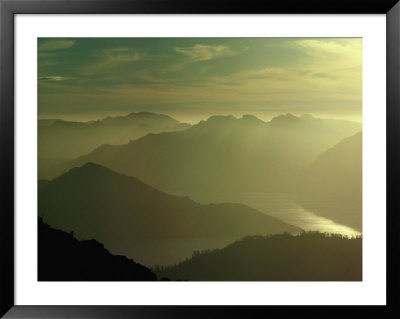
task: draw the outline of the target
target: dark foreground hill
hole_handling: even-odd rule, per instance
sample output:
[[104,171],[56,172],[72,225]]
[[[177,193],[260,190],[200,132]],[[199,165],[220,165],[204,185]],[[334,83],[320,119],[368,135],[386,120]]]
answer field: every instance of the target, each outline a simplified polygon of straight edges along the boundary
[[[204,205],[196,203],[187,197],[180,197],[167,194],[145,184],[136,178],[119,174],[97,164],[89,163],[79,168],[76,168],[49,182],[39,189],[38,203],[40,216],[53,227],[69,232],[74,231],[78,239],[97,238],[108,248],[126,246],[129,250],[117,250],[122,254],[133,257],[142,263],[149,258],[149,254],[162,256],[168,248],[182,260],[195,249],[218,248],[247,235],[263,235],[287,232],[298,233],[301,229],[262,213],[245,205],[228,203]],[[175,244],[168,247],[158,246],[172,240]],[[184,254],[180,247],[181,243],[186,247]]]
[[257,236],[244,238],[222,249],[218,249],[213,251],[195,252],[191,258],[174,266],[153,269],[159,277],[166,277],[175,280],[206,281],[362,281],[362,238],[351,239],[337,235],[330,236],[319,233],[303,233],[297,237],[287,234],[275,235],[268,237]]
[[118,256],[110,254],[100,243],[95,240],[78,241],[73,235],[53,228],[46,224],[39,217],[38,230],[38,281],[150,281],[157,280],[156,275],[149,269],[123,256]]

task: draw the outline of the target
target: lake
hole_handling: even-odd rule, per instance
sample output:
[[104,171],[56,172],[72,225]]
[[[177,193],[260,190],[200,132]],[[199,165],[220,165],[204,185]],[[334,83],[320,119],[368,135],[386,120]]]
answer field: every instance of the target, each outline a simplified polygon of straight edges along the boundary
[[[344,235],[353,236],[362,234],[354,228],[333,221],[327,218],[319,216],[304,208],[301,204],[305,206],[329,208],[335,211],[336,203],[329,201],[311,201],[291,194],[279,193],[214,193],[194,193],[190,194],[190,198],[197,202],[205,204],[226,202],[237,203],[242,203],[283,221],[301,228],[306,231],[317,231],[331,233],[338,233]],[[224,238],[199,238],[159,240],[155,239],[135,241],[108,241],[104,244],[106,249],[115,254],[119,254],[127,256],[142,264],[150,267],[158,265],[169,265],[177,263],[192,256],[193,251],[200,250],[222,248],[241,238]],[[175,193],[174,195],[182,196],[184,195]]]
[[[236,193],[221,193],[212,192],[208,193],[193,193],[189,195],[194,201],[205,204],[227,202],[244,204],[256,209],[264,213],[277,218],[283,221],[301,228],[306,231],[316,231],[332,233],[336,233],[349,236],[356,236],[361,234],[361,232],[347,225],[339,223],[327,218],[319,216],[303,207],[312,207],[316,211],[324,209],[336,210],[341,210],[342,206],[337,205],[335,201],[321,200],[310,200],[298,195],[283,193],[244,192]],[[349,211],[349,215],[354,214],[357,213]],[[351,219],[349,216],[349,223]],[[178,194],[175,195],[183,196]]]

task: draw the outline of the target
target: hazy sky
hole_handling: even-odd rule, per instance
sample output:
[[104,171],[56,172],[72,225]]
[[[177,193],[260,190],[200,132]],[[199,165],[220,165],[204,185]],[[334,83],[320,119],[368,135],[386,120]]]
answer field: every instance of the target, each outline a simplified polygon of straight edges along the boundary
[[358,38],[337,39],[331,38],[155,38],[85,38],[69,39],[60,38],[48,39],[40,38],[38,44],[39,118],[60,118],[80,120],[94,119],[136,111],[149,111],[167,114],[185,121],[194,122],[215,114],[232,114],[236,116],[250,113],[266,120],[278,114],[290,112],[296,114],[310,113],[318,116],[361,120],[362,102],[362,40]]

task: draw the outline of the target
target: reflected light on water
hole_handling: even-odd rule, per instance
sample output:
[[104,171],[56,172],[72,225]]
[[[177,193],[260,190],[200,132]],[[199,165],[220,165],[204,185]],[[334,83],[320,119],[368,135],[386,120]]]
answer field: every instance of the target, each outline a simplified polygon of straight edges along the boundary
[[[310,212],[299,206],[295,209],[301,217],[293,218],[280,218],[287,223],[291,223],[301,228],[306,231],[319,231],[325,233],[334,233],[352,237],[354,237],[362,234],[360,232],[352,228],[335,222],[329,219],[323,217],[317,216]],[[278,215],[273,217],[279,217]]]
[[[336,222],[324,217],[319,216],[307,210],[290,199],[290,195],[283,193],[261,193],[257,192],[247,193],[217,193],[203,193],[191,194],[191,198],[196,201],[206,204],[213,203],[230,202],[241,203],[254,208],[264,213],[277,218],[285,222],[301,228],[306,231],[318,231],[324,233],[334,233],[352,237],[361,235],[360,232],[348,226]],[[331,202],[326,202],[325,205],[335,205]]]

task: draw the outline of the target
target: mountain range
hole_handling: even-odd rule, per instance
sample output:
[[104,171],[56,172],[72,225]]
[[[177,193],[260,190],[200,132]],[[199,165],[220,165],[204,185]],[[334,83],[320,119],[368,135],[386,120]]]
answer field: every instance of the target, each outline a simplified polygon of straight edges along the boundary
[[[38,193],[39,215],[53,227],[69,232],[73,231],[78,239],[86,239],[95,238],[100,241],[107,247],[111,247],[117,241],[127,246],[123,252],[127,255],[131,255],[140,262],[154,262],[148,258],[149,250],[143,248],[145,244],[154,247],[150,254],[157,255],[156,250],[163,248],[162,244],[171,240],[187,246],[186,251],[176,251],[177,258],[183,258],[187,252],[200,248],[215,248],[247,235],[261,235],[288,232],[297,234],[301,229],[241,204],[215,204],[205,205],[199,204],[186,197],[179,197],[167,194],[147,185],[136,178],[117,173],[97,164],[87,163],[81,167],[72,169],[66,173],[50,181],[45,182],[41,181]],[[202,246],[198,243],[203,239],[207,239]]]
[[[97,238],[113,253],[129,256],[148,266],[174,264],[189,256],[195,250],[222,248],[244,236],[289,233],[300,233],[300,229],[271,216],[280,217],[279,209],[285,209],[268,202],[253,206],[253,202],[242,201],[259,210],[238,203],[245,197],[239,194],[285,194],[308,211],[361,231],[362,142],[361,124],[349,121],[320,119],[309,116],[279,115],[267,123],[249,114],[237,119],[232,116],[212,116],[207,120],[185,128],[178,122],[170,118],[150,113],[135,113],[130,116],[104,119],[100,126],[116,127],[120,125],[130,127],[133,123],[146,118],[153,127],[161,127],[167,122],[176,124],[176,131],[148,134],[122,145],[105,144],[86,154],[75,159],[56,164],[56,159],[39,159],[39,178],[48,178],[39,182],[39,215],[52,226],[68,232],[74,231],[78,239]],[[56,122],[49,120],[40,123],[44,127],[52,127]],[[256,200],[274,200],[275,197],[255,196]],[[198,199],[204,204],[193,201],[190,197]],[[42,168],[52,161],[52,166]]]
[[49,162],[47,166],[43,163],[45,168],[54,163],[62,162],[62,160],[71,159],[89,153],[102,144],[124,144],[150,133],[155,133],[187,129],[191,125],[182,123],[166,115],[147,112],[140,112],[138,113],[131,113],[125,116],[108,117],[101,120],[85,122],[78,122],[66,121],[58,119],[42,119],[38,121],[38,154],[39,158]]
[[[304,195],[306,199],[301,204],[307,209],[316,213],[352,227],[361,232],[362,226],[362,131],[346,138],[318,156],[314,161],[304,167],[293,181],[291,191]],[[318,205],[318,203],[325,203],[329,201],[335,205]]]
[[318,119],[310,116],[302,117],[286,114],[265,122],[251,115],[246,115],[239,119],[232,116],[214,116],[185,130],[147,135],[123,145],[103,145],[88,154],[63,164],[57,165],[40,175],[40,178],[54,178],[74,167],[78,167],[88,162],[97,163],[118,172],[139,178],[146,183],[164,191],[178,193],[204,191],[284,191],[286,185],[302,167],[312,162],[317,156],[345,138],[361,130],[361,123],[346,121]]

